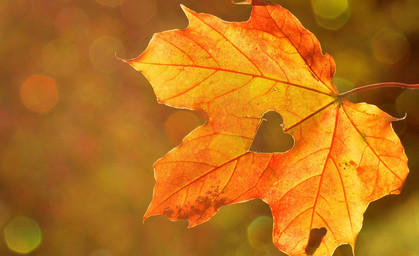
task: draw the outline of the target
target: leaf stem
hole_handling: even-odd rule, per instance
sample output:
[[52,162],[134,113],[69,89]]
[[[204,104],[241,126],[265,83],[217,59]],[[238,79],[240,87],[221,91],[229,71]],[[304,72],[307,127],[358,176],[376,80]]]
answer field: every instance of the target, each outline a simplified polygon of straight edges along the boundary
[[383,83],[377,83],[358,87],[348,91],[339,94],[338,96],[339,98],[343,98],[351,95],[356,93],[372,89],[390,87],[394,87],[406,89],[419,89],[419,84],[410,84],[395,82],[387,82]]

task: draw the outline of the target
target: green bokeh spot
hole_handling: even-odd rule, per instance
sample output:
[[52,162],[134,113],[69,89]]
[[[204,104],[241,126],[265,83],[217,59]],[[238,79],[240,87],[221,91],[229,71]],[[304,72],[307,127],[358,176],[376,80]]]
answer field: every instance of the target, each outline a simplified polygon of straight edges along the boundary
[[346,11],[347,11],[349,7],[348,2],[347,0],[312,0],[312,4],[315,14],[324,18],[330,19],[334,19],[341,15]]
[[19,253],[26,254],[32,251],[37,248],[40,244],[42,239],[42,235],[41,230],[37,222],[32,219],[27,217],[20,216],[11,220],[7,225],[4,230],[4,236],[6,243],[10,250]]
[[252,221],[252,223],[248,226],[247,231],[248,238],[250,245],[254,248],[258,250],[264,251],[268,248],[267,246],[271,244],[272,244],[272,218],[267,216],[259,216],[259,217]]

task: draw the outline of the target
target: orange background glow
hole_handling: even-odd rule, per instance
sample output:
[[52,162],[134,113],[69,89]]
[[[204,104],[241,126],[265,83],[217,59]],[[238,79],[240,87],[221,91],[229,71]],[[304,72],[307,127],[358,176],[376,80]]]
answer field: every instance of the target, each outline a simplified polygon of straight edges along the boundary
[[[154,33],[187,26],[187,20],[180,7],[180,3],[198,12],[210,13],[230,21],[245,21],[249,17],[250,6],[235,5],[228,0],[0,0],[0,230],[0,255],[121,256],[125,255],[176,256],[194,255],[205,256],[215,255],[236,256],[283,255],[271,243],[272,221],[268,206],[259,200],[222,208],[210,221],[189,230],[185,221],[173,223],[161,216],[149,218],[143,225],[142,218],[151,199],[154,185],[153,163],[181,142],[183,136],[205,121],[204,114],[185,110],[178,110],[158,104],[151,86],[142,75],[117,58],[135,58],[143,51]],[[270,0],[289,9],[319,40],[323,49],[334,57],[338,69],[334,82],[341,92],[357,86],[388,81],[419,83],[419,0],[310,0],[302,1]],[[419,91],[413,91],[387,88],[364,92],[352,97],[353,101],[375,104],[392,115],[402,117],[407,113],[406,119],[393,125],[405,148],[411,170],[401,195],[387,197],[371,204],[366,213],[363,227],[356,244],[356,255],[419,256],[419,101]],[[281,131],[280,121],[267,118],[274,127],[265,126],[257,136],[257,147],[272,152],[278,147],[285,151],[289,145],[289,138],[282,143],[275,139]],[[351,255],[350,247],[344,246],[335,251],[335,256]]]

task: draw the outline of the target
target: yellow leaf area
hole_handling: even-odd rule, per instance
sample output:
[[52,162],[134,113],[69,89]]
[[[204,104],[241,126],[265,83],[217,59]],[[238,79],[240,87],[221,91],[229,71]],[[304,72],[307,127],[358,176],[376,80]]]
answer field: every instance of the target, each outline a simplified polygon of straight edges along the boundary
[[[361,228],[363,215],[369,203],[386,195],[399,193],[408,172],[407,161],[403,147],[390,125],[395,119],[373,105],[351,103],[340,96],[331,80],[336,67],[331,56],[323,55],[318,40],[288,11],[278,5],[248,0],[245,4],[252,4],[251,18],[245,22],[227,22],[211,15],[197,13],[182,6],[190,22],[188,28],[155,34],[145,52],[136,59],[127,62],[145,75],[153,87],[159,102],[174,107],[205,111],[209,121],[186,136],[181,144],[154,164],[156,184],[152,201],[144,217],[161,214],[172,220],[188,219],[190,228],[206,221],[214,215],[221,206],[259,198],[270,205],[274,220],[273,241],[278,248],[289,255],[332,255],[336,247],[342,244],[354,245],[356,237]],[[284,131],[292,135],[295,141],[294,147],[286,153],[256,153],[249,150],[264,114],[272,109],[281,114],[284,121]]]

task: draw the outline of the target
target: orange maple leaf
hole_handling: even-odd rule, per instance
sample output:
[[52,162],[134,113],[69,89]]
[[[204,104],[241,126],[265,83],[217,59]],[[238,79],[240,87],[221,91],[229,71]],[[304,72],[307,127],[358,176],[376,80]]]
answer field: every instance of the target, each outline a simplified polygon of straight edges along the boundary
[[[373,105],[351,103],[339,94],[331,80],[335,72],[335,63],[331,56],[323,55],[318,40],[289,12],[280,6],[256,0],[246,0],[244,4],[252,4],[251,18],[246,22],[226,22],[212,15],[196,13],[182,6],[190,22],[188,28],[155,34],[148,47],[138,58],[127,62],[145,75],[152,85],[159,102],[174,107],[205,111],[209,121],[186,136],[181,144],[154,164],[156,184],[152,201],[144,217],[161,214],[172,220],[188,219],[190,228],[206,221],[216,213],[221,206],[259,198],[270,205],[274,220],[273,241],[278,248],[290,255],[332,255],[336,247],[346,243],[354,247],[356,237],[361,228],[363,215],[369,203],[389,194],[398,194],[408,173],[407,158],[399,139],[390,125],[395,119]],[[284,131],[292,135],[295,141],[294,147],[286,153],[256,153],[249,150],[264,114],[272,110],[280,113],[284,121]]]

